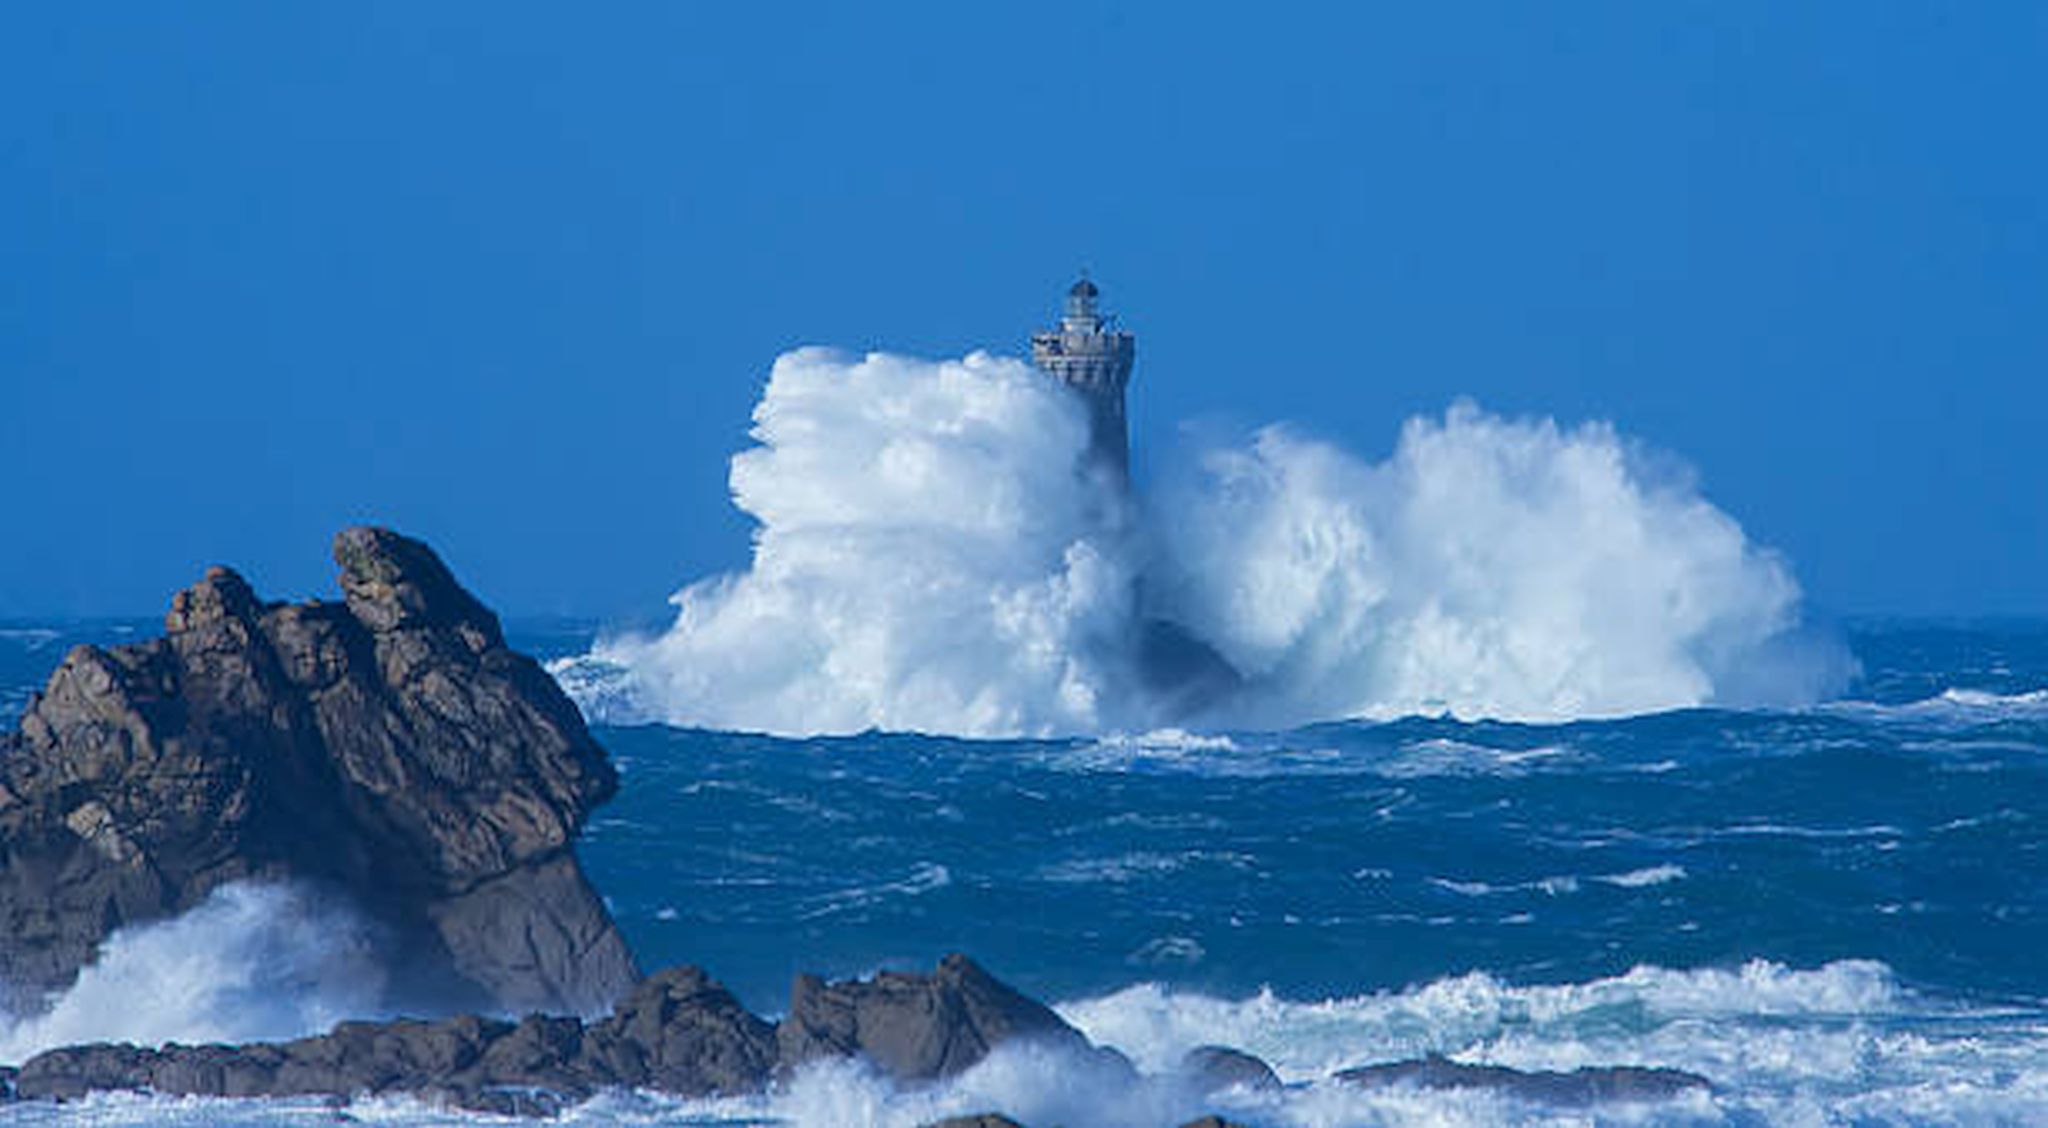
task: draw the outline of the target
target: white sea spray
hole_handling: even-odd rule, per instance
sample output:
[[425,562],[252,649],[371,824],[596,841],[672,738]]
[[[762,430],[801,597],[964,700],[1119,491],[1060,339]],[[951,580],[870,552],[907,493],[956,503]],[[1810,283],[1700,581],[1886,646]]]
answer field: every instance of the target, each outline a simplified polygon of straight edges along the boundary
[[1851,668],[1845,649],[1802,625],[1799,589],[1783,559],[1750,543],[1734,520],[1702,497],[1688,474],[1605,425],[1503,419],[1461,402],[1441,417],[1409,420],[1391,457],[1378,464],[1288,427],[1266,427],[1241,442],[1194,443],[1133,496],[1090,467],[1082,405],[1024,362],[979,352],[951,362],[801,349],[778,358],[754,416],[753,445],[732,459],[733,500],[759,523],[750,569],[693,583],[675,595],[676,621],[663,634],[614,636],[552,669],[594,717],[795,734],[883,729],[983,736],[1280,727],[1339,717],[1438,714],[1548,721],[1714,705],[1804,705],[1839,689]]
[[119,929],[107,938],[95,960],[38,1015],[0,1020],[0,1061],[19,1062],[47,1048],[93,1041],[123,1041],[144,1045],[285,1039],[323,1032],[342,1019],[374,1016],[384,1004],[385,973],[376,956],[368,926],[350,910],[289,884],[233,883],[217,889],[204,902],[178,917]]
[[979,354],[941,364],[880,355],[851,359],[821,350],[800,350],[779,358],[754,416],[757,445],[733,458],[731,480],[735,502],[760,522],[750,571],[695,583],[676,594],[677,620],[665,635],[608,639],[593,654],[628,671],[632,704],[657,719],[719,728],[792,732],[895,730],[984,733],[1094,728],[1108,720],[1122,671],[1117,645],[1132,615],[1130,553],[1119,544],[1119,498],[1075,472],[1088,427],[1080,405],[1020,362]]

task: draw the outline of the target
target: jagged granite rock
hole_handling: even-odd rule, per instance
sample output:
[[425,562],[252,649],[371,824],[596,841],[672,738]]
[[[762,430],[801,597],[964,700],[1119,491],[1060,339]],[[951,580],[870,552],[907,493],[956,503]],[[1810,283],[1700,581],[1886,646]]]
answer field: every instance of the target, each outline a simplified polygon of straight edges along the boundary
[[1612,1101],[1645,1101],[1668,1100],[1690,1092],[1712,1090],[1711,1082],[1703,1076],[1676,1069],[1623,1066],[1582,1067],[1571,1072],[1517,1070],[1509,1067],[1458,1063],[1436,1053],[1422,1059],[1351,1068],[1335,1074],[1339,1081],[1367,1088],[1406,1086],[1433,1089],[1482,1089],[1533,1102],[1561,1105],[1584,1105]]
[[24,1099],[71,1100],[95,1091],[150,1091],[163,1094],[244,1097],[413,1093],[468,1108],[515,1113],[551,1113],[606,1087],[648,1088],[688,1096],[727,1095],[759,1091],[772,1075],[776,1051],[773,1027],[745,1011],[729,993],[694,967],[673,968],[643,981],[608,1019],[587,1025],[575,1017],[534,1015],[517,1024],[469,1015],[437,1021],[345,1022],[328,1034],[281,1043],[145,1047],[99,1043],[47,1051],[23,1064],[16,1079],[15,1094]]
[[882,971],[870,980],[829,983],[805,974],[795,981],[788,1013],[777,1032],[783,1069],[788,1070],[819,1057],[864,1057],[898,1080],[918,1081],[949,1077],[973,1066],[1001,1041],[1024,1039],[1090,1054],[1098,1053],[1085,1038],[1048,1008],[995,979],[964,955],[946,955],[932,975]]
[[778,1056],[775,1027],[746,1011],[728,991],[693,966],[666,970],[641,984],[610,1018],[587,1029],[580,1058],[597,1084],[621,1084],[692,1096],[751,1092],[762,1088],[777,1066]]
[[462,1107],[496,1112],[552,1114],[607,1087],[641,1088],[694,1097],[764,1091],[797,1044],[800,1059],[862,1055],[903,1081],[925,1080],[966,1069],[1003,1041],[1019,1038],[1078,1051],[1083,1068],[1103,1068],[1112,1061],[1049,1011],[996,980],[964,957],[950,955],[933,975],[885,974],[870,982],[797,987],[808,1014],[845,1004],[855,1026],[828,1046],[811,1033],[779,1044],[776,1027],[747,1012],[727,990],[694,967],[673,968],[645,979],[602,1022],[533,1014],[517,1024],[480,1017],[343,1023],[327,1034],[288,1042],[148,1048],[101,1043],[50,1050],[23,1063],[15,1080],[15,1095],[25,1099],[71,1100],[95,1091],[149,1091],[172,1095],[252,1097],[410,1093]]
[[425,545],[384,529],[349,528],[333,541],[344,603],[264,604],[236,572],[218,567],[174,598],[162,638],[132,645],[74,648],[23,714],[18,732],[0,735],[0,975],[18,1012],[71,982],[113,929],[184,913],[221,885],[238,880],[295,880],[339,890],[377,923],[407,1003],[453,1009],[603,1011],[637,978],[626,944],[581,872],[571,846],[590,811],[616,790],[616,775],[572,704],[536,662],[507,648],[498,623]]
[[1269,1064],[1256,1056],[1231,1047],[1216,1045],[1204,1045],[1193,1048],[1184,1055],[1178,1067],[1177,1073],[1205,1093],[1236,1087],[1257,1091],[1279,1089],[1282,1083]]

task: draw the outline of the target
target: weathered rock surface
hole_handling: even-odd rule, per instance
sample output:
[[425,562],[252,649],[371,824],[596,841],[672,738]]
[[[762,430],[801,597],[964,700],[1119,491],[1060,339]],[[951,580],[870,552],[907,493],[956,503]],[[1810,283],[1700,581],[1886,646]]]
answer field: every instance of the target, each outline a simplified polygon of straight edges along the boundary
[[[782,1066],[793,1066],[772,1025],[746,1011],[730,993],[696,968],[680,966],[647,978],[602,1022],[535,1014],[518,1023],[467,1016],[435,1021],[348,1022],[321,1036],[270,1044],[142,1047],[101,1044],[54,1049],[23,1063],[14,1087],[21,1098],[66,1100],[104,1089],[237,1097],[414,1093],[464,1107],[511,1113],[552,1113],[607,1087],[645,1088],[687,1096],[731,1095],[762,1091]],[[869,999],[853,1008],[874,1024],[865,1028],[880,1041],[850,1040],[832,1054],[863,1054],[901,1081],[916,1081],[967,1068],[1004,1040],[1024,1038],[1096,1053],[1079,1033],[964,958],[951,955],[932,976],[889,973],[870,982],[818,985],[838,999]],[[828,1052],[805,1041],[801,1061]],[[818,989],[799,981],[799,996],[816,996]]]
[[580,1058],[598,1084],[620,1084],[688,1095],[743,1093],[762,1089],[778,1064],[775,1027],[747,1011],[722,987],[696,968],[670,969],[644,982],[610,1018],[589,1028]]
[[1096,1053],[1084,1037],[1046,1007],[997,981],[967,958],[956,954],[945,957],[931,976],[882,971],[873,980],[827,983],[811,975],[797,978],[787,1017],[778,1029],[782,1066],[789,1069],[820,1056],[864,1056],[898,1079],[917,1081],[953,1076],[976,1063],[998,1043],[1018,1038],[1091,1054]]
[[162,639],[105,649],[76,647],[25,711],[18,732],[0,735],[0,975],[18,1012],[70,983],[113,929],[188,911],[221,885],[238,880],[297,880],[342,891],[381,926],[406,1001],[449,1009],[603,1011],[635,981],[632,957],[570,849],[589,812],[614,792],[617,778],[574,707],[536,662],[507,648],[495,616],[469,594],[427,546],[382,529],[353,528],[334,539],[343,603],[264,604],[235,572],[218,567],[173,600]]
[[1464,1064],[1433,1054],[1421,1060],[1380,1064],[1344,1070],[1335,1075],[1340,1081],[1364,1087],[1410,1086],[1433,1089],[1482,1089],[1525,1100],[1550,1104],[1581,1105],[1612,1101],[1647,1101],[1672,1099],[1690,1092],[1711,1090],[1711,1082],[1699,1075],[1676,1069],[1621,1066],[1579,1068],[1571,1072],[1526,1071],[1500,1066]]
[[14,1088],[21,1098],[67,1100],[101,1090],[146,1090],[164,1094],[244,1097],[411,1092],[467,1107],[510,1112],[549,1113],[607,1086],[644,1087],[690,1096],[752,1092],[764,1086],[775,1062],[773,1030],[695,968],[676,968],[644,981],[609,1019],[588,1025],[573,1017],[531,1016],[518,1024],[469,1016],[435,1021],[345,1022],[329,1034],[276,1044],[139,1047],[101,1044],[51,1050],[23,1064]]

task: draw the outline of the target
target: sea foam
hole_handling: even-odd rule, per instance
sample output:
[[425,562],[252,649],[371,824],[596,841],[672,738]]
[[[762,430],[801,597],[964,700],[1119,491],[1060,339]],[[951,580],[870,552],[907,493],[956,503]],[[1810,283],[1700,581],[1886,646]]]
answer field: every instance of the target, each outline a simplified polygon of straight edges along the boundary
[[1497,418],[1468,403],[1406,424],[1391,457],[1376,463],[1288,427],[1266,427],[1241,442],[1198,444],[1165,459],[1155,487],[1127,494],[1087,458],[1087,418],[1078,400],[1021,361],[979,353],[948,362],[803,349],[778,358],[753,418],[755,444],[732,459],[732,497],[758,524],[750,569],[693,583],[674,595],[676,621],[664,634],[611,636],[554,672],[598,718],[799,734],[883,729],[988,736],[1290,726],[1329,718],[1443,714],[1551,721],[1701,706],[1811,703],[1841,687],[1851,667],[1845,650],[1802,626],[1799,589],[1783,559],[1750,543],[1734,520],[1701,497],[1690,477],[1606,425]]
[[[2037,1010],[1992,1009],[1929,997],[1901,985],[1885,964],[1850,959],[1801,969],[1759,959],[1738,966],[1686,970],[1650,967],[1584,982],[1520,985],[1475,972],[1398,990],[1321,1000],[1291,1000],[1266,992],[1228,999],[1147,983],[1059,1005],[1060,1013],[1097,1043],[1118,1047],[1142,1073],[1136,1080],[1083,1056],[1019,1043],[1001,1045],[979,1064],[943,1082],[903,1087],[852,1059],[815,1062],[764,1094],[728,1099],[687,1099],[640,1092],[609,1091],[564,1113],[562,1124],[703,1125],[770,1122],[801,1128],[912,1128],[950,1116],[1001,1110],[1025,1123],[1090,1128],[1155,1128],[1214,1112],[1242,1122],[1293,1128],[1340,1125],[1832,1124],[2039,1123],[2048,1110],[2048,1019]],[[1433,1052],[1468,1062],[1552,1070],[1622,1064],[1671,1066],[1706,1075],[1716,1089],[1663,1102],[1575,1107],[1530,1103],[1483,1092],[1353,1089],[1331,1078],[1339,1069]],[[259,1124],[334,1117],[324,1100],[240,1101],[152,1098],[120,1094],[93,1096],[71,1110],[101,1124]],[[1280,1090],[1200,1092],[1177,1069],[1188,1049],[1217,1042],[1243,1048],[1270,1062],[1286,1086]],[[407,1126],[449,1123],[449,1111],[405,1097],[354,1100],[344,1111],[348,1119]],[[47,1106],[0,1106],[0,1124],[42,1122]]]

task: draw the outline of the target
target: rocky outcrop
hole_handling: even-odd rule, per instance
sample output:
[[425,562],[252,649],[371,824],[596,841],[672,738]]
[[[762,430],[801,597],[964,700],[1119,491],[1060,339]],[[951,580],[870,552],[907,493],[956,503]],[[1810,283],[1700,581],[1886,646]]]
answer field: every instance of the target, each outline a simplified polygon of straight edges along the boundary
[[68,1100],[96,1091],[133,1090],[165,1094],[240,1097],[414,1093],[464,1107],[515,1113],[552,1113],[605,1087],[651,1088],[688,1097],[752,1092],[764,1086],[775,1063],[774,1029],[742,1008],[731,995],[695,968],[677,968],[645,980],[607,1020],[587,1025],[575,1017],[531,1016],[518,1024],[469,1016],[436,1021],[349,1022],[325,1035],[276,1044],[139,1047],[102,1044],[51,1050],[24,1063],[14,1086],[20,1098]]
[[828,983],[809,975],[797,977],[787,1017],[778,1030],[781,1061],[786,1070],[818,1057],[865,1057],[896,1078],[919,1081],[952,1076],[980,1061],[996,1044],[1015,1039],[1038,1041],[1053,1047],[1093,1053],[1086,1039],[1045,1006],[1002,984],[962,955],[948,955],[929,976],[884,971],[870,980]]
[[1624,1066],[1583,1067],[1571,1072],[1527,1071],[1500,1066],[1464,1064],[1433,1053],[1424,1059],[1373,1065],[1345,1070],[1335,1075],[1340,1082],[1367,1088],[1402,1086],[1432,1089],[1481,1089],[1532,1102],[1559,1105],[1584,1105],[1613,1101],[1645,1101],[1668,1100],[1690,1092],[1711,1090],[1711,1081],[1683,1070]]
[[933,975],[886,973],[872,981],[828,984],[800,979],[796,994],[815,1015],[821,998],[848,1001],[858,1020],[852,1033],[832,1051],[812,1039],[778,1042],[777,1028],[746,1011],[729,992],[694,967],[673,968],[646,979],[603,1021],[535,1015],[517,1024],[471,1016],[435,1021],[349,1022],[326,1035],[275,1044],[137,1047],[100,1044],[51,1050],[22,1064],[14,1088],[21,1098],[66,1100],[106,1089],[234,1097],[414,1093],[464,1107],[512,1113],[552,1113],[607,1087],[643,1088],[692,1097],[760,1092],[777,1073],[821,1055],[862,1056],[901,1082],[926,1080],[970,1067],[996,1045],[1018,1037],[1097,1054],[1081,1034],[961,956],[948,956]]
[[1179,1064],[1178,1075],[1195,1086],[1199,1092],[1208,1093],[1231,1088],[1242,1088],[1255,1091],[1267,1091],[1281,1088],[1282,1083],[1271,1067],[1264,1060],[1243,1051],[1221,1045],[1202,1045],[1187,1052]]
[[185,912],[223,884],[240,880],[294,880],[341,891],[378,924],[402,1000],[448,1010],[597,1012],[614,1003],[636,978],[627,947],[581,872],[571,846],[589,813],[616,790],[616,776],[574,707],[536,662],[507,648],[496,617],[470,595],[427,546],[383,529],[352,528],[334,539],[343,602],[264,603],[234,571],[218,567],[174,599],[162,638],[133,645],[71,650],[12,734],[0,735],[0,971],[17,1012],[70,983],[114,929]]
[[774,1026],[746,1011],[725,989],[694,967],[667,970],[643,983],[609,1019],[590,1028],[579,1056],[586,1076],[599,1085],[618,1084],[686,1095],[735,1094],[760,1090],[775,1070],[778,1058]]

